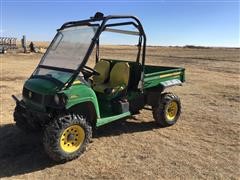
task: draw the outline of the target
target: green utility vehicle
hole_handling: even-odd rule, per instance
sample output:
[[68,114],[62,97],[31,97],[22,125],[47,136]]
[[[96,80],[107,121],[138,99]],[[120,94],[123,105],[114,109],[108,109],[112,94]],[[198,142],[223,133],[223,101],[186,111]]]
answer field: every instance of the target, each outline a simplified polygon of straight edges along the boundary
[[[57,33],[37,67],[29,79],[25,82],[22,93],[22,100],[13,95],[16,105],[14,117],[17,126],[25,131],[39,131],[43,132],[43,142],[46,152],[53,160],[63,162],[76,158],[83,153],[92,135],[92,131],[105,124],[139,113],[139,111],[147,106],[152,110],[153,117],[158,125],[163,126],[170,126],[176,123],[181,113],[181,106],[180,99],[174,94],[164,92],[166,88],[177,85],[181,85],[185,81],[184,68],[145,65],[146,37],[144,30],[139,20],[133,16],[106,16],[98,12],[94,16],[87,20],[67,22],[61,26]],[[138,52],[134,61],[127,61],[115,59],[101,59],[99,53],[99,38],[103,31],[126,34],[136,36],[139,41],[136,47]],[[92,52],[96,52],[96,59],[94,69],[86,65],[90,58]],[[134,27],[137,31],[125,30],[130,26]]]

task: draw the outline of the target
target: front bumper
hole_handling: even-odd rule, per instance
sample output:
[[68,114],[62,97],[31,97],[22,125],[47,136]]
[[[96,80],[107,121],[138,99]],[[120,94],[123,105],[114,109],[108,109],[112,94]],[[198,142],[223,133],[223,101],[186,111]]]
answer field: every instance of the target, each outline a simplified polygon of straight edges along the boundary
[[18,108],[18,113],[22,113],[21,114],[24,118],[31,126],[35,127],[37,126],[42,127],[46,124],[53,119],[51,113],[44,112],[40,112],[32,109],[32,108],[27,107],[27,106],[24,102],[24,101],[18,99],[16,96],[12,95],[12,96],[16,103],[16,105]]

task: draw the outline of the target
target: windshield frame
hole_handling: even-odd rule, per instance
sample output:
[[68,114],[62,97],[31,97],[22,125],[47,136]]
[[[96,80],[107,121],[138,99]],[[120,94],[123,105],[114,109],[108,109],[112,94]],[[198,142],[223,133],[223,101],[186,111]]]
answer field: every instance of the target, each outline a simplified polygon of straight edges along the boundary
[[[139,39],[141,39],[139,42],[139,49],[137,61],[138,63],[140,60],[140,53],[142,58],[141,64],[142,64],[143,68],[145,63],[146,41],[146,36],[142,25],[138,18],[134,16],[115,16],[109,15],[111,16],[101,17],[94,17],[86,20],[78,21],[73,21],[65,23],[60,28],[50,44],[37,67],[30,78],[34,78],[34,73],[38,71],[41,68],[50,69],[58,71],[68,72],[72,73],[72,76],[64,83],[63,87],[66,89],[71,86],[74,81],[80,72],[81,70],[87,62],[95,46],[98,42],[99,38],[101,34],[106,28],[106,27],[117,26],[121,26],[129,24],[131,24],[135,26],[139,32]],[[94,35],[86,53],[82,61],[79,65],[77,69],[73,70],[74,69],[69,69],[43,65],[41,64],[44,59],[50,50],[56,40],[57,36],[59,32],[60,31],[67,28],[78,26],[96,26],[98,27]],[[111,20],[115,20],[113,19],[119,19],[121,20],[126,19],[130,19],[134,20],[130,22],[117,23],[113,23],[107,24],[107,21]],[[141,69],[144,71],[144,68]],[[99,23],[94,23],[97,22]]]
[[[83,62],[83,61],[74,69],[59,67],[53,66],[43,65],[43,61],[47,58],[46,57],[52,49],[53,45],[55,45],[55,43],[60,34],[62,34],[61,30],[64,30],[62,29],[58,29],[56,34],[50,44],[40,61],[36,69],[41,68],[53,70],[67,72],[72,73],[76,72],[78,68]],[[99,28],[99,24],[82,24],[80,25],[77,26],[95,26]],[[88,48],[87,52],[89,50],[89,46]],[[96,33],[95,33],[93,37],[94,37]],[[83,60],[85,58],[84,56]],[[70,28],[70,27],[66,27],[69,28]],[[74,26],[70,26],[72,27]],[[66,29],[65,27],[64,29]]]

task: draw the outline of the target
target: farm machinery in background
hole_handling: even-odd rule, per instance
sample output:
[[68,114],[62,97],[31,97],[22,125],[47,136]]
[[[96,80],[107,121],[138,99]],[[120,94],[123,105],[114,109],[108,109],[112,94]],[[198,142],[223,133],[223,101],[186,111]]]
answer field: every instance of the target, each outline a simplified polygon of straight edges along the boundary
[[[17,38],[13,37],[0,37],[0,53],[5,54],[10,49],[16,49],[18,48],[17,43]],[[27,47],[28,47],[26,39],[26,37],[24,34],[21,40],[21,47],[23,48],[23,52],[26,53],[28,52]],[[29,47],[29,51],[32,52],[36,53],[39,52],[39,48],[37,48],[33,42],[30,42]]]
[[18,38],[10,37],[0,37],[0,53],[6,54],[4,53],[6,53],[8,49],[16,49],[17,47],[17,43],[16,45],[17,39]]

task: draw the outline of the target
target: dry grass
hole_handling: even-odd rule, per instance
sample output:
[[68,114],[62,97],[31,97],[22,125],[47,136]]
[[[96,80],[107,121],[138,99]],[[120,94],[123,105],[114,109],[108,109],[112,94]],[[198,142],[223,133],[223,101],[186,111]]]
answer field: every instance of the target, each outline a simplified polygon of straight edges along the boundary
[[[186,68],[186,82],[184,86],[170,89],[181,97],[183,106],[183,112],[178,123],[174,126],[167,128],[158,128],[153,121],[151,111],[144,110],[138,115],[130,119],[118,121],[98,129],[96,136],[83,156],[65,164],[55,164],[45,155],[39,135],[28,136],[18,130],[13,124],[12,112],[15,106],[10,94],[19,94],[25,81],[39,61],[41,54],[32,54],[10,53],[1,57],[1,92],[0,141],[0,178],[35,179],[139,179],[173,179],[177,178],[192,179],[239,179],[240,175],[239,122],[240,116],[239,112],[240,102],[239,87],[240,49],[227,49],[221,48],[201,49],[152,47],[147,50],[147,62],[151,64],[174,66],[182,66]],[[124,46],[115,48],[106,46],[102,51],[100,55],[123,59],[135,59],[134,49]]]

